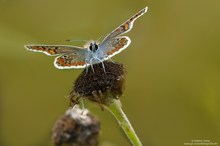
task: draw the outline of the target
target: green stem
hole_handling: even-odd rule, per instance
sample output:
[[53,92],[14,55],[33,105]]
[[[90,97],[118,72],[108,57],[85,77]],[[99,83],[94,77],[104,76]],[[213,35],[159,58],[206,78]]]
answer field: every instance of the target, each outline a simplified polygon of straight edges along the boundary
[[123,111],[121,107],[121,104],[119,100],[114,99],[112,104],[109,106],[104,107],[109,110],[114,116],[117,120],[119,124],[122,128],[128,138],[133,145],[134,146],[142,146],[142,144],[134,130],[131,124]]

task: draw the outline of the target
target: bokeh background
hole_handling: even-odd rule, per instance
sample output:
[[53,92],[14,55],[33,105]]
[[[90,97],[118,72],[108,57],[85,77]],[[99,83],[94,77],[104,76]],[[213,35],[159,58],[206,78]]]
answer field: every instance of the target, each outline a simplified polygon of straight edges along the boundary
[[[53,146],[50,139],[52,127],[57,118],[64,113],[68,106],[68,99],[66,98],[71,90],[73,82],[82,70],[58,70],[53,65],[54,58],[40,53],[29,52],[23,46],[27,44],[58,44],[83,45],[85,42],[65,42],[66,39],[84,40],[97,39],[101,36],[104,36],[145,6],[149,6],[149,11],[135,22],[133,29],[127,34],[132,40],[130,47],[112,59],[122,63],[127,67],[127,79],[125,95],[121,98],[124,110],[142,141],[144,146],[181,146],[193,140],[208,140],[220,146],[220,39],[220,0],[160,0],[152,1],[138,0],[134,1],[120,0],[105,1],[101,0],[86,1],[66,0],[0,0],[0,122],[0,146]],[[86,107],[93,113],[99,117],[102,123],[102,129],[100,140],[100,146],[125,146],[130,144],[122,132],[114,118],[106,111],[101,111],[99,106],[87,102]]]

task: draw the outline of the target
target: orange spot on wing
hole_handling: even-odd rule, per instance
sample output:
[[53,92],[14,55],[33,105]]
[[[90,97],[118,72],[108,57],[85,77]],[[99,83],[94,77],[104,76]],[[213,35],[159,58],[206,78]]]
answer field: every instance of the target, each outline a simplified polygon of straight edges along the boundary
[[86,62],[82,61],[78,61],[80,62],[75,62],[70,65],[74,66],[82,66],[86,64]]
[[64,64],[64,59],[60,58],[57,58],[58,63],[60,64]]
[[126,23],[124,26],[125,30],[128,30],[129,28],[129,23]]
[[71,64],[70,63],[66,63],[66,64],[63,65],[65,66],[71,66]]
[[49,52],[51,54],[56,54],[56,52],[54,50],[50,49]]

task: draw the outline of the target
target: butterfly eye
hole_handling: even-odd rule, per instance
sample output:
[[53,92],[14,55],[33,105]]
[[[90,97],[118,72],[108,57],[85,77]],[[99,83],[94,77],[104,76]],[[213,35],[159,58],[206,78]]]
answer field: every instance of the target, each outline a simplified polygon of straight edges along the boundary
[[91,52],[92,50],[92,46],[90,44],[89,48]]
[[98,48],[98,45],[96,43],[95,45],[95,50],[99,49]]

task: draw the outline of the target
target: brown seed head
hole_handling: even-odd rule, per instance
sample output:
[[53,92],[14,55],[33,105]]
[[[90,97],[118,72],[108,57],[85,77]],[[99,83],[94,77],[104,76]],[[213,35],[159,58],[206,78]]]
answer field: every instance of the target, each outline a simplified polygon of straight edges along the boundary
[[72,104],[76,104],[81,97],[83,97],[90,100],[98,103],[101,105],[107,105],[111,104],[111,100],[114,98],[118,99],[123,93],[125,86],[125,81],[126,71],[123,65],[119,63],[107,62],[105,60],[104,65],[105,70],[104,71],[102,63],[97,64],[93,65],[93,70],[91,66],[89,66],[87,70],[85,69],[79,76],[76,80],[72,91],[70,94]]

